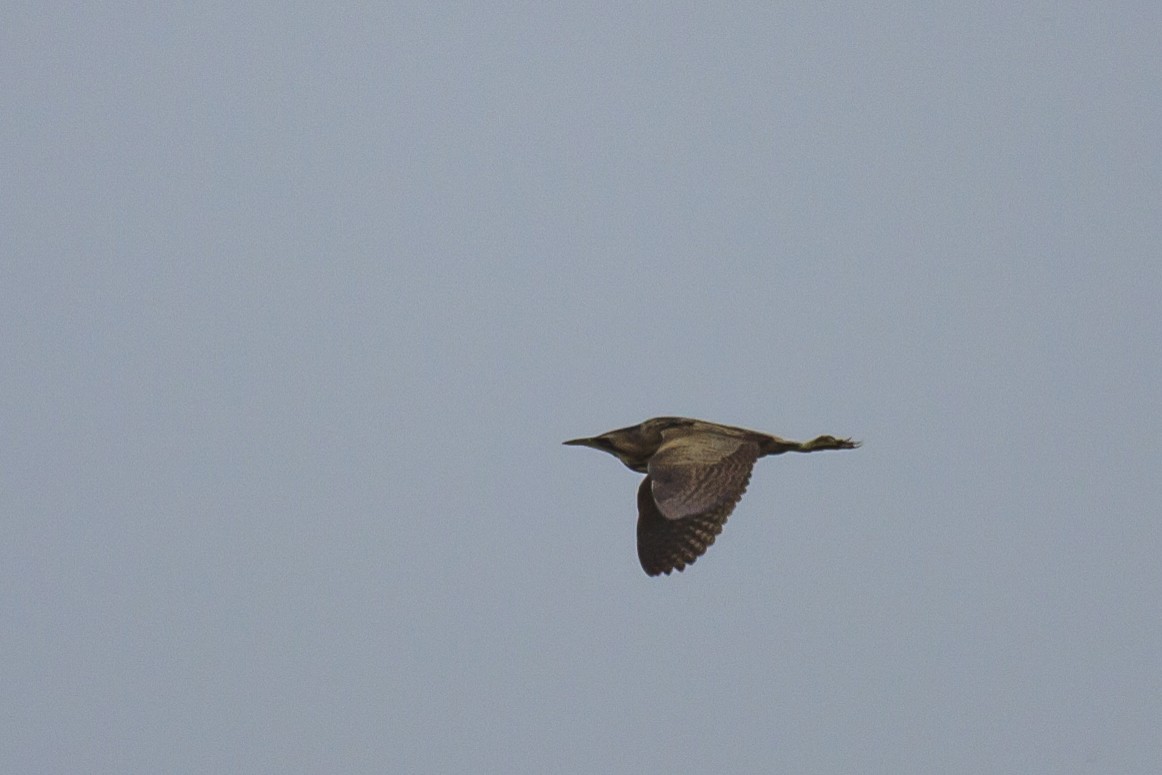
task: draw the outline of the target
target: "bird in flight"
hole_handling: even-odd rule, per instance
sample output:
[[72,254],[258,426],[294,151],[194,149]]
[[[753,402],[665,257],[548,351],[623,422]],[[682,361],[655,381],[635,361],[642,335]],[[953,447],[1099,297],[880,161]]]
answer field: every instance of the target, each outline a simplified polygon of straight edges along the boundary
[[614,455],[630,469],[647,475],[638,488],[637,546],[639,559],[645,572],[651,576],[680,571],[700,557],[714,541],[747,487],[754,463],[761,457],[789,452],[807,452],[857,448],[860,442],[826,435],[802,443],[746,429],[687,418],[659,416],[637,425],[610,431],[594,437],[569,440],[563,444],[591,447]]

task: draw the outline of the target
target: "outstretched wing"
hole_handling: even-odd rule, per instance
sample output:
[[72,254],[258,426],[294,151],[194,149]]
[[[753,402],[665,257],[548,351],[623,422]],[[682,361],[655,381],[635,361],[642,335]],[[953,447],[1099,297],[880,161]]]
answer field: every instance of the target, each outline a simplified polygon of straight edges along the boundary
[[639,516],[637,530],[639,559],[646,574],[655,575],[683,569],[702,555],[713,542],[746,489],[759,450],[754,442],[728,437],[702,435],[698,437],[681,437],[664,443],[650,460],[647,475],[638,491]]

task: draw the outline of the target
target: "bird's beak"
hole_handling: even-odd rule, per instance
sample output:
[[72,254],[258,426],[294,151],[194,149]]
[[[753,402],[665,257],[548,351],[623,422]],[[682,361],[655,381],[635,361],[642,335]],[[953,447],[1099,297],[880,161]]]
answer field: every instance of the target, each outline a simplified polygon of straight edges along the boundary
[[593,447],[595,448],[599,446],[596,438],[577,438],[579,439],[568,440],[562,443],[565,445],[582,446]]

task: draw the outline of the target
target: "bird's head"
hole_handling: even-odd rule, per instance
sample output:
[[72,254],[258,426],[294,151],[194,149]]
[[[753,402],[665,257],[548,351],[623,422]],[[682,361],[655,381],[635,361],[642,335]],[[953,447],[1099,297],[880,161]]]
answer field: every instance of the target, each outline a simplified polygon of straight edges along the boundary
[[615,456],[628,467],[636,471],[644,472],[649,456],[653,454],[661,440],[660,434],[652,428],[649,433],[643,433],[644,424],[615,430],[593,437],[575,439],[563,442],[565,445],[584,446],[604,451]]

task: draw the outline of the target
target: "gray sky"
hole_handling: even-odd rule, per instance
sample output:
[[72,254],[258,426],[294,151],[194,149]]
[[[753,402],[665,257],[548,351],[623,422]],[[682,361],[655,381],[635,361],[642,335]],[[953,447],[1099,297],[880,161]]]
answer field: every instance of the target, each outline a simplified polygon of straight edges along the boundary
[[[934,4],[650,5],[331,6],[19,4],[0,23],[0,660],[0,772],[927,773],[1156,773],[1162,770],[1162,260],[1162,5],[1040,2],[936,10]],[[860,451],[764,459],[719,542],[686,573],[654,580],[641,573],[634,547],[636,477],[610,457],[559,443],[663,414],[691,415],[802,439],[826,432],[863,439]]]

